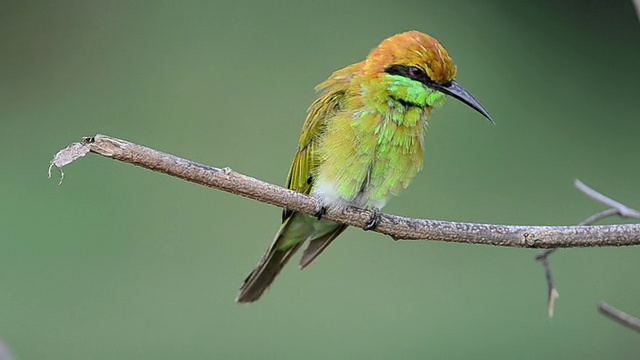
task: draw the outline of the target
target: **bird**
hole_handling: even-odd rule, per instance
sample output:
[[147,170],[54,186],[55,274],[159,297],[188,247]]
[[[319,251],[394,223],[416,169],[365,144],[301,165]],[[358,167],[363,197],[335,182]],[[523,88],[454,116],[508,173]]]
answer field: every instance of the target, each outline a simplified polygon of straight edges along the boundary
[[384,40],[362,61],[336,71],[316,87],[319,96],[309,107],[295,155],[286,180],[286,187],[291,190],[312,196],[317,204],[316,214],[311,215],[284,209],[282,215],[282,223],[267,251],[243,284],[236,299],[236,303],[250,303],[259,299],[285,265],[304,243],[309,243],[302,255],[299,266],[303,270],[318,257],[348,226],[321,218],[327,208],[357,207],[371,210],[372,218],[365,230],[374,228],[382,207],[408,185],[423,166],[424,137],[428,120],[433,109],[441,106],[448,95],[473,108],[493,123],[488,111],[467,91],[455,81],[457,69],[444,47],[434,38],[421,32],[413,30],[394,35]]

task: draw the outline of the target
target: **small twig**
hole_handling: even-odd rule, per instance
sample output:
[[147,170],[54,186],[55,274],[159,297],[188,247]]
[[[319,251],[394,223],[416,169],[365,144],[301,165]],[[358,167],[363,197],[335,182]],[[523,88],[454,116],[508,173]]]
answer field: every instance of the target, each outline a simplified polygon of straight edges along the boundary
[[598,307],[599,312],[613,320],[627,327],[636,331],[640,332],[640,319],[624,312],[606,303],[601,302]]
[[[586,185],[578,179],[574,180],[574,185],[587,196],[609,207],[616,210],[616,214],[624,218],[633,218],[640,219],[640,212],[634,209],[632,209],[602,194],[594,190]],[[589,223],[584,225],[590,225]],[[585,222],[591,218],[584,221]]]
[[7,345],[1,340],[0,341],[0,360],[16,360],[16,358],[11,351]]
[[607,209],[593,215],[592,215],[578,224],[578,226],[588,226],[608,217],[619,215],[620,215],[617,209],[611,208],[612,209]]
[[[613,307],[603,302],[597,307],[601,313],[616,321],[621,324],[630,328],[636,331],[640,332],[640,319],[639,319]],[[633,0],[634,5],[638,16],[640,19],[640,0]],[[619,209],[615,210],[620,213]],[[632,217],[639,218],[636,216],[630,216]],[[639,212],[634,210],[636,214]]]
[[[610,207],[610,208],[595,214],[580,222],[577,226],[590,226],[598,221],[611,216],[619,216],[625,218],[636,218],[640,219],[640,212],[630,208],[596,191],[588,186],[578,179],[574,181],[575,187],[591,198]],[[548,249],[543,251],[534,258],[542,263],[548,290],[548,314],[551,319],[554,313],[555,300],[560,296],[555,286],[549,261],[549,256],[558,249]]]
[[538,254],[535,258],[536,260],[541,262],[545,275],[545,279],[547,284],[548,292],[547,302],[548,306],[547,305],[548,314],[549,318],[553,318],[554,314],[555,304],[555,300],[559,297],[559,293],[555,285],[552,274],[549,261],[549,256],[558,249],[547,249]]
[[[518,226],[466,223],[421,219],[413,219],[380,213],[378,226],[371,230],[390,236],[395,239],[416,240],[427,240],[524,248],[540,248],[614,246],[640,245],[640,224],[609,225],[603,226]],[[86,138],[79,144],[89,151],[107,157],[166,174],[195,183],[307,214],[314,214],[316,210],[315,200],[311,197],[240,174],[228,168],[220,169],[200,164],[122,140],[102,135],[97,135],[90,138]],[[371,216],[369,210],[354,208],[339,209],[331,208],[323,215],[325,219],[356,227],[363,228],[370,222]],[[66,159],[67,153],[62,151],[52,160],[51,165],[58,167],[71,162]],[[85,151],[70,145],[69,151],[83,156]]]

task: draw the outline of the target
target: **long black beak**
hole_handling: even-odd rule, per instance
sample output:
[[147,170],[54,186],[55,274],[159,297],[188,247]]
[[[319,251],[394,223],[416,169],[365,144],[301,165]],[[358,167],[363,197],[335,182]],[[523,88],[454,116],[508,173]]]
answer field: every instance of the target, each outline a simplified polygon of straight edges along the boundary
[[494,123],[493,119],[485,108],[466,90],[459,85],[454,81],[452,81],[444,85],[440,85],[436,83],[430,83],[428,86],[443,93],[451,96],[461,101],[475,110],[484,116],[492,123]]

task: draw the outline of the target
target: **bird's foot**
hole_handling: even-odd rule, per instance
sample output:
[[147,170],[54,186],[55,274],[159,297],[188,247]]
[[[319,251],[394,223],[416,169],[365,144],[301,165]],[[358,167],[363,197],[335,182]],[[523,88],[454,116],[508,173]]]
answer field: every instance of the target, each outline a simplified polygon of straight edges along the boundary
[[372,208],[371,211],[371,216],[369,221],[365,227],[363,227],[363,231],[368,231],[372,230],[376,228],[379,222],[381,213],[379,208]]
[[326,213],[326,207],[320,205],[316,205],[316,207],[315,211],[313,215],[315,217],[319,220],[321,220],[322,216]]

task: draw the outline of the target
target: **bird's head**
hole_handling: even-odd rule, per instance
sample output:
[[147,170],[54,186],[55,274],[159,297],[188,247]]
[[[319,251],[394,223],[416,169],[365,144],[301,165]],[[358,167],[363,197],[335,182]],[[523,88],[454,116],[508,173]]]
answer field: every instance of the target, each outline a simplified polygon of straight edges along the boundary
[[390,96],[401,103],[424,108],[438,106],[443,102],[445,95],[449,95],[461,101],[474,109],[493,122],[489,114],[479,102],[468,92],[454,81],[457,69],[447,52],[436,39],[417,31],[408,31],[386,39],[370,53],[363,65],[362,71],[366,77],[381,79]]

